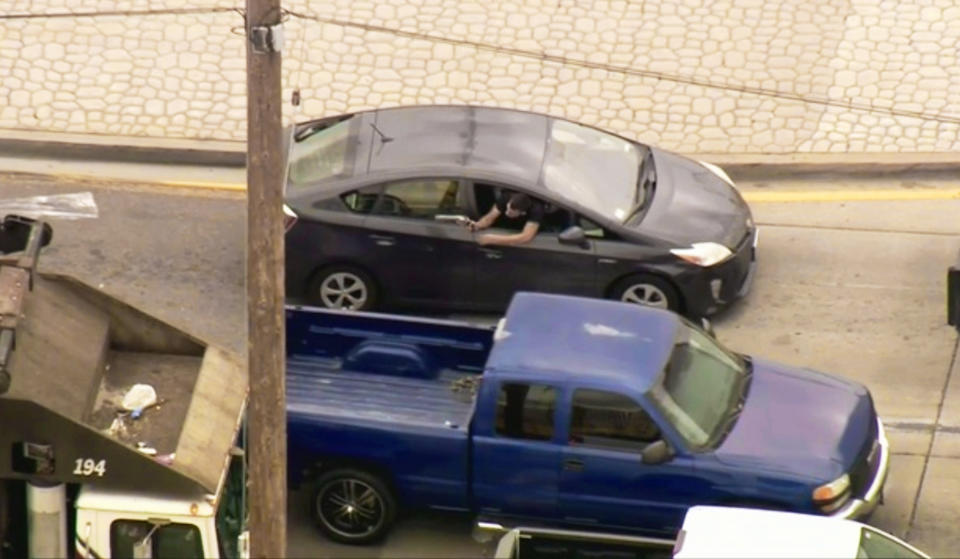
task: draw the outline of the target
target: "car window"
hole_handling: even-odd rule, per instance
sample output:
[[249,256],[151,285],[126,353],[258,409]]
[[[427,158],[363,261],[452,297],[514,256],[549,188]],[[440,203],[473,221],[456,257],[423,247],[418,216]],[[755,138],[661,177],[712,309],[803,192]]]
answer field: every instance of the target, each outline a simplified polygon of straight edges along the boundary
[[386,184],[379,199],[372,212],[377,215],[387,215],[426,219],[432,219],[439,214],[456,214],[461,215],[466,213],[465,206],[460,195],[459,182],[455,180],[443,179],[428,179],[398,182]]
[[289,187],[293,189],[337,176],[348,174],[350,134],[355,119],[348,119],[329,125],[323,125],[305,135],[301,140],[295,140],[291,148],[288,176]]
[[573,396],[569,434],[570,444],[576,445],[614,448],[639,451],[648,444],[661,438],[659,428],[642,407],[629,397],[617,393],[588,389],[577,389]]
[[865,527],[861,528],[861,537],[857,557],[860,559],[869,559],[882,558],[895,559],[902,558],[906,559],[919,558],[923,557],[901,543],[881,532]]
[[566,559],[669,559],[672,555],[672,546],[661,543],[625,542],[613,540],[607,542],[600,534],[594,540],[578,537],[555,537],[536,534],[537,535],[520,534],[511,559],[546,559],[551,558]]
[[497,401],[496,416],[496,434],[508,437],[539,440],[549,440],[553,438],[557,390],[551,386],[532,384],[506,383],[501,386]]
[[382,187],[378,185],[348,192],[340,196],[344,206],[352,212],[357,213],[368,214],[372,212],[375,206]]
[[618,236],[605,229],[600,225],[582,216],[577,216],[577,223],[584,231],[585,235],[590,238],[614,240],[619,238]]

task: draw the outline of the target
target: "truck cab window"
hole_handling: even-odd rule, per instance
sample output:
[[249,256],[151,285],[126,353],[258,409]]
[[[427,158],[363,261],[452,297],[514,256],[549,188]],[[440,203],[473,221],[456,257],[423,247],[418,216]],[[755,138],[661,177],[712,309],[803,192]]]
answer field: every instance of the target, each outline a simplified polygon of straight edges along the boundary
[[569,434],[570,444],[604,447],[640,451],[648,444],[661,438],[660,429],[641,406],[629,397],[617,393],[587,389],[578,389],[573,394],[571,420]]
[[186,559],[200,558],[204,556],[200,531],[194,524],[172,523],[158,526],[149,522],[129,520],[114,520],[110,527],[110,556],[116,559],[134,559],[135,555],[135,546],[146,539],[147,556],[152,558],[175,557]]
[[506,383],[501,386],[497,401],[496,418],[496,433],[505,437],[539,440],[549,440],[553,438],[557,390],[552,386],[514,383]]

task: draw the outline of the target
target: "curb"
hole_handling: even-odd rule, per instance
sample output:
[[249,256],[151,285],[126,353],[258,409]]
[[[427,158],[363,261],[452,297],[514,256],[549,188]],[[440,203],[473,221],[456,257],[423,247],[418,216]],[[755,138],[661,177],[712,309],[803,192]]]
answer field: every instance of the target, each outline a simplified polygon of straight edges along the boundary
[[[223,167],[244,167],[246,162],[246,142],[230,141],[108,136],[89,134],[70,134],[0,129],[0,155],[121,162],[158,163]],[[837,174],[878,175],[920,173],[960,172],[960,155],[950,152],[902,153],[879,152],[875,153],[803,153],[787,154],[753,153],[740,154],[722,153],[682,154],[688,157],[718,165],[735,178],[774,177],[833,173]]]
[[224,167],[244,167],[246,163],[246,142],[133,137],[104,136],[89,134],[65,134],[41,132],[28,132],[17,130],[0,130],[0,155],[13,156],[104,161],[173,164]]
[[785,154],[737,154],[717,153],[689,155],[691,157],[716,164],[736,178],[781,177],[792,175],[845,174],[872,177],[895,174],[954,173],[960,172],[960,155],[950,152],[899,153],[878,152],[874,153],[807,153]]

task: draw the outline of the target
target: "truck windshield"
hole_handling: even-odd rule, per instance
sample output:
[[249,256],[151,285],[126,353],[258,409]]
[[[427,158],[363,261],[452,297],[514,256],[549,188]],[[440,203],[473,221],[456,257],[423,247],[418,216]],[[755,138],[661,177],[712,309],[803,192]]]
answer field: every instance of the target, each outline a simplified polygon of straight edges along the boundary
[[662,384],[657,384],[651,389],[650,396],[655,405],[684,439],[691,449],[700,450],[711,447],[722,435],[726,427],[739,413],[739,404],[746,375],[744,360],[721,346],[709,336],[684,321],[665,369]]
[[[146,521],[119,519],[112,522],[110,526],[110,556],[116,558],[132,558],[144,555],[157,558],[168,557],[175,557],[187,559],[203,557],[203,544],[200,532],[195,524],[173,523],[162,525],[157,525]],[[137,551],[142,545],[143,551]]]

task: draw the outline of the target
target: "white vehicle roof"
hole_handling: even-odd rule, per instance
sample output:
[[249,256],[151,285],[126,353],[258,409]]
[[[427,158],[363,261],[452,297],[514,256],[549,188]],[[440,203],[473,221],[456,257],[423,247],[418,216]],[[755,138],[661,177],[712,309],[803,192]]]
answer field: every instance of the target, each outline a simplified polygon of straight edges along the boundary
[[160,515],[205,517],[215,515],[215,510],[210,500],[201,494],[188,495],[184,494],[174,495],[156,493],[148,490],[141,492],[133,492],[110,488],[101,488],[87,485],[82,487],[78,497],[76,507],[84,509],[122,513],[136,513],[156,516]]
[[747,559],[751,558],[776,559],[794,558],[815,559],[857,558],[863,525],[855,521],[803,514],[752,509],[706,506],[695,506],[687,512],[683,526],[683,540],[675,554],[675,559],[717,559],[726,558]]

